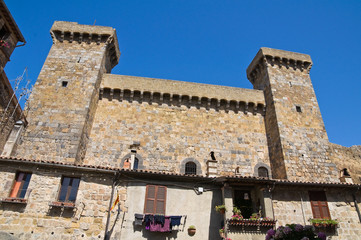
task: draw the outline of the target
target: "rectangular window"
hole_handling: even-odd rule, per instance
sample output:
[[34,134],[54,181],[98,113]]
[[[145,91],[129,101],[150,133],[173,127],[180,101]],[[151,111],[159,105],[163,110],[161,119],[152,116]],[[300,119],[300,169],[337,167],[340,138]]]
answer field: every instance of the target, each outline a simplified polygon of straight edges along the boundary
[[61,188],[59,193],[58,200],[60,202],[75,202],[79,185],[80,179],[80,178],[67,177],[63,177],[61,183]]
[[327,201],[326,197],[325,192],[321,191],[310,191],[309,194],[312,210],[313,216],[314,218],[331,219]]
[[147,214],[165,214],[166,200],[166,193],[167,189],[165,186],[151,185],[147,185],[146,191],[145,202],[144,213]]
[[14,183],[9,197],[12,198],[19,198],[24,199],[26,194],[27,190],[31,177],[31,173],[18,172],[16,175]]

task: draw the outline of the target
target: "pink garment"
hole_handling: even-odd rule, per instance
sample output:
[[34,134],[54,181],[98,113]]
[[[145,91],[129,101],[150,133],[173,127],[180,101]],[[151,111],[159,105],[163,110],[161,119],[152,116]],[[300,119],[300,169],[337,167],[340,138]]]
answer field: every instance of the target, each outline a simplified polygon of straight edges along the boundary
[[161,223],[155,223],[155,221],[150,223],[150,231],[153,232],[168,232],[172,231],[170,229],[170,217],[165,217],[164,223],[163,227]]

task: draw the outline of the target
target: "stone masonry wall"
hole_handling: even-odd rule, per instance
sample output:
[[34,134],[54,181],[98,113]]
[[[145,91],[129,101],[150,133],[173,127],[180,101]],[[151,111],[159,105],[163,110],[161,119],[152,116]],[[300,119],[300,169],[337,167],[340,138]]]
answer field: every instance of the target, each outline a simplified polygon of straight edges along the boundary
[[42,159],[56,161],[74,162],[76,160],[81,161],[85,154],[84,151],[92,123],[93,115],[95,111],[101,76],[107,69],[109,45],[108,41],[111,35],[96,35],[105,30],[113,34],[113,28],[94,26],[93,28],[89,27],[87,34],[73,32],[65,33],[62,31],[85,31],[77,23],[55,22],[52,31],[54,43],[41,71],[29,101],[30,108],[28,117],[29,124],[22,138],[22,143],[18,146],[16,156],[31,159]]
[[254,176],[254,166],[261,161],[269,166],[268,153],[263,116],[257,112],[228,111],[181,105],[177,106],[167,103],[139,101],[126,99],[113,99],[103,98],[98,105],[84,163],[89,164],[119,167],[125,156],[130,153],[132,143],[139,143],[137,153],[143,160],[143,169],[159,171],[165,171],[179,173],[182,161],[189,158],[197,160],[201,166],[203,176],[206,172],[206,161],[210,159],[209,153],[214,150],[218,163],[218,170],[220,174],[232,174],[238,166],[242,175]]
[[[278,166],[284,167],[285,173],[277,173],[273,175],[282,179],[286,177],[290,180],[313,181],[324,181],[339,182],[336,165],[329,158],[329,148],[327,135],[312,84],[308,72],[312,63],[310,57],[307,55],[272,49],[262,48],[253,61],[247,71],[250,79],[256,89],[264,89],[267,109],[266,116],[266,129],[269,137],[268,141],[271,148],[271,160],[273,169],[276,170]],[[270,119],[267,114],[272,114]]]
[[[361,224],[358,217],[352,195],[353,192],[346,189],[327,189],[326,194],[331,219],[337,219],[339,223],[336,233],[328,232],[328,236],[332,236],[332,240],[351,240],[358,239],[361,234]],[[277,221],[277,226],[295,223],[305,225],[310,225],[309,219],[313,218],[311,206],[309,199],[308,191],[313,189],[300,189],[296,192],[294,188],[283,188],[281,189],[276,189],[273,193],[273,203],[275,218]],[[361,197],[360,193],[358,191],[357,196],[359,208],[361,207],[360,201]]]
[[343,168],[347,168],[352,178],[353,182],[353,183],[360,184],[361,182],[361,146],[344,147],[344,146],[339,145],[331,143],[330,144],[330,148],[332,152],[331,155],[331,159],[337,166],[339,171],[343,169]]
[[[112,181],[111,176],[107,176],[98,174],[82,174],[77,171],[56,171],[33,167],[31,167],[25,170],[32,172],[30,183],[28,188],[29,196],[27,205],[2,202],[0,206],[0,229],[22,239],[59,239],[63,240],[72,239],[103,239],[108,207],[110,198]],[[72,209],[64,210],[55,207],[50,208],[49,203],[57,200],[62,175],[80,177],[81,179],[74,212]],[[8,166],[1,166],[2,170],[0,177],[0,198],[6,198],[10,192],[12,184],[15,178],[16,168]],[[123,211],[126,198],[126,190],[124,186],[119,186],[116,192],[120,193],[120,203]],[[117,213],[114,209],[111,215],[111,225]]]

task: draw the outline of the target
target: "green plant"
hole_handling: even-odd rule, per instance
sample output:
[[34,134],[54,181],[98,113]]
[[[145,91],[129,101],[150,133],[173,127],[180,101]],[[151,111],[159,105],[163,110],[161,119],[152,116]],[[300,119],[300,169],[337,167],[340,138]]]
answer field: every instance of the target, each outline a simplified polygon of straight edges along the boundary
[[250,218],[250,220],[256,220],[260,219],[260,215],[257,213],[253,213]]
[[226,205],[217,205],[216,207],[215,205],[215,210],[218,212],[224,211],[225,213],[227,210],[225,206]]
[[316,219],[309,219],[309,222],[312,224],[330,225],[338,225],[338,223],[339,223],[337,219],[320,219],[314,218]]
[[224,227],[220,229],[219,228],[219,233],[224,233]]
[[195,230],[197,228],[193,225],[190,225],[188,228],[188,230]]
[[235,215],[241,215],[241,211],[238,207],[234,206],[233,209],[234,216]]

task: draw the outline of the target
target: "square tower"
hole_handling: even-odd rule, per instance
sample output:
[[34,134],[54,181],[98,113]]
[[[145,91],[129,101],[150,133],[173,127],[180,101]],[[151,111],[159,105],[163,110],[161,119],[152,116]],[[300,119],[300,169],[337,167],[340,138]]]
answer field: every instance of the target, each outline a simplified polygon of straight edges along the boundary
[[261,48],[247,69],[247,76],[255,88],[264,91],[266,106],[265,124],[266,128],[273,177],[283,179],[309,181],[338,181],[338,173],[336,167],[329,159],[329,142],[314,90],[311,81],[309,74],[312,65],[312,61],[309,55],[267,48]]
[[23,135],[21,144],[17,147],[16,156],[39,159],[73,162],[81,162],[85,154],[86,145],[88,140],[98,99],[99,88],[103,73],[109,73],[118,62],[120,54],[115,29],[108,27],[82,25],[72,22],[54,22],[50,32],[53,40],[53,44],[41,71],[29,101],[30,110],[28,116],[29,124]]

